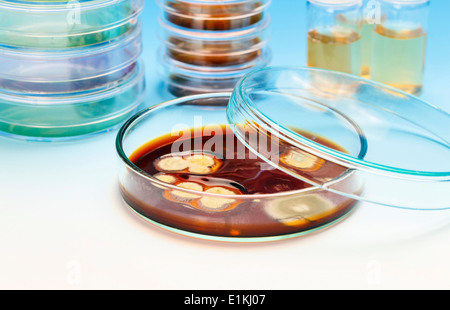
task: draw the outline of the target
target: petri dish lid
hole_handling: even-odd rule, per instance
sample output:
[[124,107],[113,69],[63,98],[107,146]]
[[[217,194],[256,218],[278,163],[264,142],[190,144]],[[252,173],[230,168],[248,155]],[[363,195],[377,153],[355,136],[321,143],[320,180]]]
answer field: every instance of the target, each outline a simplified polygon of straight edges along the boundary
[[267,32],[271,22],[271,18],[269,14],[266,14],[264,18],[258,22],[252,25],[238,29],[226,30],[202,30],[187,28],[171,23],[165,16],[161,16],[157,19],[160,27],[160,31],[159,35],[160,39],[165,40],[169,36],[174,36],[181,37],[188,40],[218,41],[242,40],[260,36],[264,36],[265,32]]
[[159,52],[161,64],[171,72],[173,72],[194,78],[228,78],[237,76],[240,78],[255,69],[267,66],[270,62],[272,58],[272,52],[270,47],[261,48],[261,54],[253,60],[239,65],[223,66],[206,66],[194,65],[182,62],[172,58],[163,48]]
[[52,49],[66,49],[91,45],[109,41],[124,33],[137,22],[144,8],[144,0],[90,0],[76,1],[44,0],[40,1],[26,0],[22,1],[0,0],[0,45],[4,46],[13,47]]
[[[189,16],[193,14],[197,16],[204,17],[220,18],[224,19],[236,17],[242,17],[242,16],[255,14],[263,12],[270,4],[272,0],[220,0],[220,4],[218,0],[158,0],[157,2],[166,12],[177,13]],[[233,15],[227,16],[222,16],[226,13],[234,13]]]
[[83,91],[79,91],[51,94],[45,93],[37,94],[23,93],[18,91],[14,92],[6,91],[0,88],[0,102],[12,106],[32,107],[41,106],[68,106],[97,101],[99,102],[104,99],[113,97],[131,88],[145,80],[145,72],[143,60],[138,60],[132,70],[122,77],[111,83],[107,84],[103,87],[96,88]]
[[2,65],[0,69],[0,86],[7,89],[10,82],[27,84],[32,89],[38,89],[42,93],[52,89],[52,84],[67,84],[67,89],[73,88],[68,84],[76,84],[80,82],[102,77],[124,69],[136,62],[142,51],[141,31],[142,27],[140,20],[134,27],[127,32],[109,41],[83,47],[56,50],[15,47],[0,47],[0,61]]
[[[347,197],[371,204],[418,210],[441,210],[450,208],[450,114],[416,97],[391,87],[352,75],[321,69],[305,67],[266,67],[249,73],[237,83],[227,108],[228,121],[236,136],[252,151],[271,165],[310,184]],[[341,177],[333,179],[313,167],[320,167],[324,163],[343,172]],[[339,145],[342,149],[315,142],[316,135]],[[270,146],[260,141],[270,141]]]

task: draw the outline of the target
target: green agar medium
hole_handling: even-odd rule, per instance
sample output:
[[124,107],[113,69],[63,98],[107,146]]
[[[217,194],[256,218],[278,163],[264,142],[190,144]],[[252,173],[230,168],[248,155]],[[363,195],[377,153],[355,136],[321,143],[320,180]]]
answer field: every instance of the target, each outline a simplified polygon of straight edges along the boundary
[[37,99],[33,102],[28,96],[28,103],[9,101],[7,95],[0,99],[0,130],[3,135],[18,137],[34,140],[47,139],[68,139],[104,131],[124,121],[133,114],[142,102],[145,91],[145,80],[141,70],[134,78],[122,85],[122,90],[118,91],[114,89],[104,94],[87,94],[84,101],[83,96],[72,98],[61,98],[61,102],[52,102],[51,96]]
[[[136,14],[136,10],[127,0],[121,5],[111,6],[107,6],[97,9],[82,11],[78,12],[75,6],[73,12],[65,10],[44,12],[36,11],[27,11],[4,9],[0,9],[0,45],[29,48],[60,49],[88,46],[109,41],[131,30],[137,23],[136,19],[131,17]],[[60,1],[53,1],[59,5]],[[66,9],[66,4],[61,8]]]

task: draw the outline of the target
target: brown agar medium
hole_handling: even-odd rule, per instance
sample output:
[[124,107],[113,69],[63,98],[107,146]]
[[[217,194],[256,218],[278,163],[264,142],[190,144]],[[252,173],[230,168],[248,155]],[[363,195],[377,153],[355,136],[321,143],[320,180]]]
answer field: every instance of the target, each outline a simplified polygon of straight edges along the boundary
[[[136,166],[150,176],[171,186],[155,185],[151,186],[143,185],[137,177],[133,182],[134,188],[122,189],[123,196],[136,212],[144,217],[162,225],[189,232],[221,237],[245,238],[289,235],[320,228],[337,220],[352,209],[354,200],[313,188],[307,183],[276,169],[265,167],[265,163],[243,146],[228,126],[224,125],[221,132],[210,135],[203,135],[203,128],[191,129],[191,137],[180,141],[180,137],[168,134],[152,140],[138,148],[129,158]],[[308,173],[330,177],[336,177],[345,172],[345,168],[325,161],[305,152],[294,151],[280,146],[280,161]],[[184,145],[194,145],[201,139],[201,149],[190,148],[178,150],[174,153],[172,149],[174,143],[180,142]],[[315,141],[337,150],[344,151],[334,143],[314,136]],[[223,139],[220,147],[206,150],[208,143],[213,139]],[[296,191],[309,189],[312,191],[296,196]],[[277,193],[293,193],[285,197],[277,197]],[[244,156],[237,151],[244,150]],[[264,200],[266,195],[272,198]]]
[[168,53],[171,58],[180,62],[192,65],[209,67],[224,66],[231,66],[243,64],[251,61],[257,58],[261,54],[261,50],[259,47],[261,42],[259,38],[256,37],[246,41],[241,40],[237,42],[230,41],[222,42],[215,41],[211,42],[198,40],[196,42],[180,38],[172,37],[168,39]]
[[265,11],[271,1],[265,0],[258,1],[252,0],[209,2],[195,1],[161,0],[162,16],[160,17],[161,37],[164,47],[161,51],[161,68],[166,78],[166,84],[168,92],[177,97],[188,95],[217,92],[231,92],[238,81],[250,70],[266,66],[270,62],[271,54],[268,45],[270,20],[269,15]]
[[172,23],[185,28],[201,30],[216,31],[232,30],[239,29],[253,25],[257,23],[263,19],[264,13],[261,11],[265,3],[256,1],[245,1],[242,3],[220,4],[209,4],[189,3],[181,1],[167,1],[166,18]]

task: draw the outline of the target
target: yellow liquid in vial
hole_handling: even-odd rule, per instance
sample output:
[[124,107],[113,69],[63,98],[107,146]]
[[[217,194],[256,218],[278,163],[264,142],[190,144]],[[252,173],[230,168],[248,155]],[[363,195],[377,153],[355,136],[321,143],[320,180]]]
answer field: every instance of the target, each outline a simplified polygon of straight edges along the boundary
[[369,78],[370,76],[371,57],[372,53],[372,40],[373,24],[370,24],[366,22],[364,22],[362,28],[362,67],[361,73],[363,78]]
[[357,32],[341,27],[336,27],[327,31],[310,30],[308,34],[308,47],[307,66],[328,69],[357,75],[361,75],[361,47],[360,36]]
[[371,68],[371,79],[397,88],[412,94],[419,94],[422,89],[425,57],[426,41],[426,34],[421,27],[414,30],[391,30],[380,25],[375,28],[373,35],[373,46]]

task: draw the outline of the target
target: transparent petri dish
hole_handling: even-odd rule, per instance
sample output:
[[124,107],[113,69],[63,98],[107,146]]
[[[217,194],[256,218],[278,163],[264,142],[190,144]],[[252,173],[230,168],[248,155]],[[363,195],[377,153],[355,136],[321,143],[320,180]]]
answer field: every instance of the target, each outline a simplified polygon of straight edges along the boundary
[[49,94],[8,93],[0,91],[0,134],[4,136],[21,139],[39,141],[50,141],[76,139],[107,131],[117,126],[135,113],[143,101],[145,94],[145,79],[143,65],[139,60],[133,69],[126,75],[107,88],[93,91],[47,95]]
[[[450,208],[450,114],[410,94],[388,86],[351,75],[322,69],[286,67],[269,67],[251,72],[237,84],[228,108],[228,119],[236,134],[244,144],[248,145],[248,133],[260,132],[262,127],[272,139],[278,139],[281,145],[296,152],[305,153],[346,168],[353,173],[352,181],[358,180],[364,190],[358,192],[350,191],[340,183],[334,183],[324,178],[287,164],[277,158],[258,153],[267,163],[314,186],[373,205],[378,205],[417,210],[440,210]],[[296,126],[342,145],[346,140],[355,142],[354,150],[360,149],[359,139],[366,150],[361,157],[348,146],[349,154],[331,149],[293,130]],[[233,125],[247,123],[246,131],[242,131],[240,126]]]
[[[120,162],[119,180],[122,196],[134,212],[147,221],[174,232],[189,236],[219,241],[250,242],[272,241],[296,237],[320,230],[337,223],[350,214],[355,205],[355,200],[301,182],[296,184],[296,180],[266,164],[238,142],[227,123],[227,107],[231,93],[215,93],[183,97],[163,103],[141,112],[129,119],[119,131],[116,144]],[[178,160],[177,156],[204,155],[209,170],[205,171],[195,166],[173,168],[168,162],[162,164],[169,154]],[[333,182],[341,182],[358,192],[358,185],[351,182],[352,174],[340,167],[322,163],[316,169],[333,177]],[[215,148],[207,147],[212,138],[215,142]],[[181,140],[184,147],[176,146]]]
[[191,65],[174,60],[163,50],[160,51],[159,74],[164,77],[167,88],[170,93],[177,97],[196,94],[216,92],[231,92],[234,88],[237,82],[244,76],[253,70],[267,66],[270,62],[272,57],[270,48],[267,47],[261,50],[261,54],[255,59],[247,63],[225,67],[220,66],[216,67]]
[[48,50],[25,48],[12,48],[0,47],[0,62],[4,65],[0,66],[0,86],[4,91],[47,94],[57,94],[82,92],[109,87],[133,70],[142,51],[141,26],[138,22],[132,31],[106,43],[102,43],[86,47],[57,50]]
[[157,0],[164,14],[168,21],[176,25],[186,28],[202,30],[230,30],[244,28],[255,24],[264,19],[266,9],[270,4],[270,0],[227,0],[218,2],[216,1],[190,0]]
[[232,93],[214,93],[183,97],[160,104],[136,114],[123,125],[117,136],[116,145],[120,160],[119,182],[123,198],[136,214],[155,225],[184,235],[213,240],[239,242],[275,241],[300,236],[321,230],[344,219],[362,203],[366,207],[387,207],[428,212],[450,209],[450,171],[449,114],[411,95],[394,88],[352,75],[323,69],[297,67],[268,67],[250,72],[237,83]]
[[119,0],[115,1],[105,0],[75,1],[12,1],[0,0],[0,18],[2,22],[0,26],[0,45],[6,46],[40,48],[48,49],[55,48],[59,49],[64,48],[80,47],[109,41],[129,31],[137,22],[144,5],[144,0]]
[[252,61],[260,55],[263,48],[267,46],[269,39],[269,29],[270,21],[268,15],[266,18],[255,25],[237,30],[227,31],[200,31],[183,28],[172,24],[163,18],[159,18],[160,39],[163,42],[170,57],[178,61],[193,65],[204,66],[229,66],[242,64]]

